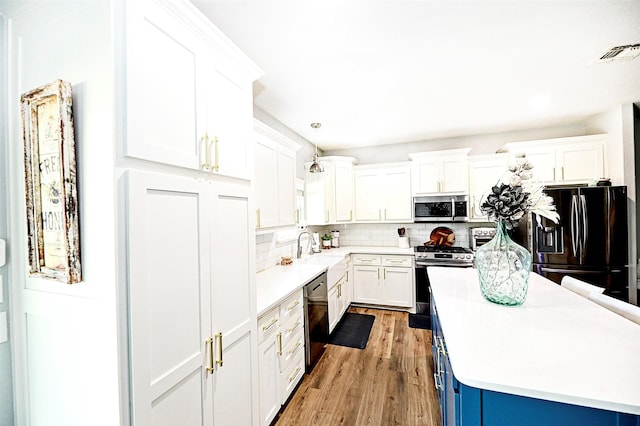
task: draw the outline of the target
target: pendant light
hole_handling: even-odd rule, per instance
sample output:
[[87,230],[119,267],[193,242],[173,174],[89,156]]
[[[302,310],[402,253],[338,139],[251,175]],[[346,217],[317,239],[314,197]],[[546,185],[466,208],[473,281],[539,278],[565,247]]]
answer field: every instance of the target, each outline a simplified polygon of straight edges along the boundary
[[[319,162],[318,157],[318,151],[317,144],[315,144],[315,154],[314,154],[312,159],[312,163],[309,169],[310,174],[311,173],[320,173],[324,172],[324,168],[322,164]],[[310,124],[313,129],[319,129],[321,125],[321,123],[315,122]]]

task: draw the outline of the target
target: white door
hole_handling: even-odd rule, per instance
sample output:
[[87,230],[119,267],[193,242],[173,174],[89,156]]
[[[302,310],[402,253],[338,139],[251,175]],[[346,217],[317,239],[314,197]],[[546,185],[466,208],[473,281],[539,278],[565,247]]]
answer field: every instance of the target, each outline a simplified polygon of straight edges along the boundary
[[355,196],[355,221],[381,221],[381,213],[380,202],[381,200],[379,172],[376,170],[359,170],[354,173]]
[[467,192],[467,164],[466,159],[461,159],[446,159],[442,161],[442,177],[441,192]]
[[411,177],[409,168],[400,168],[396,169],[390,169],[381,173],[381,187],[377,191],[383,191],[384,197],[383,220],[388,221],[412,221]]
[[211,146],[211,156],[215,173],[246,179],[250,179],[250,174],[252,138],[252,87],[250,81],[238,82],[222,70],[221,64],[210,61],[206,71],[208,92],[207,97],[207,130],[209,137],[213,139]]
[[295,176],[295,152],[280,146],[278,154],[278,199],[279,221],[279,226],[288,225],[292,225],[296,223]]
[[212,423],[213,398],[205,361],[208,357],[206,341],[211,334],[210,287],[210,267],[211,255],[209,243],[210,228],[204,184],[188,178],[138,172],[128,172],[127,210],[128,272],[132,398],[132,422],[139,425],[203,425]]
[[258,384],[255,285],[255,238],[252,228],[251,205],[249,199],[250,185],[211,183],[213,200],[208,219],[212,221],[211,236],[211,300],[213,323],[212,329],[215,337],[215,370],[212,376],[214,383],[214,425],[250,425],[257,422],[257,388]]
[[556,151],[556,157],[560,172],[559,180],[566,182],[576,181],[583,182],[604,177],[604,172],[603,149],[602,145],[599,141],[598,143],[582,143],[566,145],[559,145]]
[[200,167],[199,140],[204,135],[198,134],[201,111],[205,108],[203,96],[203,82],[199,73],[201,66],[200,45],[191,30],[154,2],[127,2],[127,81],[136,83],[127,85],[127,133],[125,155],[157,162],[196,169]]
[[440,161],[416,161],[416,163],[413,167],[414,179],[414,194],[436,193],[440,191]]
[[353,266],[354,284],[353,292],[354,290],[353,298],[355,302],[368,303],[379,303],[380,298],[379,293],[379,286],[380,272],[378,267],[360,266]]
[[351,164],[347,164],[335,163],[335,218],[337,222],[351,222],[353,219],[354,188],[353,177],[353,170]]
[[260,426],[269,426],[280,408],[280,394],[278,388],[279,378],[279,362],[277,340],[277,336],[273,334],[259,345],[259,392],[260,406],[259,410],[260,420]]
[[383,270],[383,284],[381,287],[381,303],[392,306],[399,306],[408,307],[413,306],[413,270],[409,268],[384,267]]
[[528,161],[535,167],[532,169],[533,177],[533,181],[540,182],[554,182],[560,179],[560,171],[556,171],[556,164],[555,151],[547,146],[548,147],[534,148],[526,148],[526,154]]
[[505,176],[507,169],[507,163],[506,159],[496,159],[469,163],[469,193],[470,197],[469,202],[470,219],[481,219],[486,220],[486,216],[480,211],[480,205],[485,201],[486,197],[490,194],[492,187],[496,185]]
[[260,228],[270,227],[278,225],[278,181],[277,176],[278,152],[276,143],[261,135],[255,131],[254,136],[256,141],[255,146],[255,176],[254,180],[255,190],[255,200],[257,212],[257,227]]

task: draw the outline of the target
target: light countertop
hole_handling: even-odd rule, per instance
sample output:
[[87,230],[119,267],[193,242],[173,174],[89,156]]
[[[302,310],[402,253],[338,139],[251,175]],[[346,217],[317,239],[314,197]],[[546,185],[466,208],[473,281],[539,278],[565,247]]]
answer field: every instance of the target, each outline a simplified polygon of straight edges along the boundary
[[476,269],[467,268],[428,267],[431,286],[454,375],[462,383],[477,388],[633,414],[640,414],[640,326],[534,273],[531,274],[527,298],[523,305],[516,307],[505,307],[487,301],[481,296]]
[[258,273],[256,281],[257,305],[258,317],[273,307],[284,300],[295,291],[301,288],[322,272],[327,270],[327,266],[303,263],[309,257],[328,256],[347,256],[353,253],[372,254],[387,254],[414,255],[414,248],[382,247],[350,246],[344,246],[337,248],[331,248],[312,255],[304,255],[302,259],[293,259],[293,264],[285,266],[275,266]]

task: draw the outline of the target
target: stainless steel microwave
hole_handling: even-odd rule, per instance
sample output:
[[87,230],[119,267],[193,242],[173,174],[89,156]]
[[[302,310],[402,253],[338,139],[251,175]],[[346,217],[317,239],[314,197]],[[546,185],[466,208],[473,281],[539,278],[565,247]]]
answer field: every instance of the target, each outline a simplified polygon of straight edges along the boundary
[[435,195],[433,196],[413,197],[413,216],[414,222],[464,222],[468,221],[468,195]]

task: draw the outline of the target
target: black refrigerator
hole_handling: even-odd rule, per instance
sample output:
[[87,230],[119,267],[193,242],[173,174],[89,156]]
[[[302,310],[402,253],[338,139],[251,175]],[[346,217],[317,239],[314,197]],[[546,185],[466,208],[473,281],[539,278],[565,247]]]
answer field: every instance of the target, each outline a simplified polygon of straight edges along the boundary
[[606,289],[605,294],[628,301],[628,248],[627,193],[626,186],[592,187],[547,187],[544,192],[552,197],[560,218],[558,225],[545,218],[541,218],[541,222],[533,215],[518,232],[519,236],[527,235],[527,244],[532,254],[534,271],[559,284],[565,274]]

